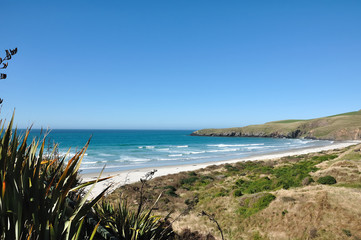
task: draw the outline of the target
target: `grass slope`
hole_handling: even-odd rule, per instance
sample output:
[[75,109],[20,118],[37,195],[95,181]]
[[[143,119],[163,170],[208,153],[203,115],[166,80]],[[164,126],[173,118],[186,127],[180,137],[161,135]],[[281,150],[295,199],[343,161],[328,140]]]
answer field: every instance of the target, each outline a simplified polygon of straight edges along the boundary
[[233,136],[256,137],[276,137],[299,138],[321,139],[332,140],[357,140],[361,139],[361,110],[358,111],[341,114],[320,118],[308,120],[286,120],[270,122],[259,125],[252,125],[244,127],[219,129],[204,129],[193,132],[193,135],[204,136]]
[[[222,228],[226,239],[354,239],[361,239],[361,231],[359,224],[361,213],[360,201],[361,197],[361,145],[353,146],[344,149],[282,158],[277,160],[246,162],[216,166],[210,166],[204,169],[159,177],[148,182],[143,201],[152,203],[162,191],[164,193],[156,207],[159,215],[164,215],[173,210],[172,218],[177,220],[173,223],[173,227],[180,237],[177,239],[220,239],[220,234],[215,223],[200,213],[205,211],[216,219]],[[107,197],[107,201],[116,201],[121,194],[131,202],[137,202],[138,194],[141,183],[136,183],[119,188]],[[336,180],[336,184],[330,185],[319,184],[317,180],[326,176],[331,176]]]

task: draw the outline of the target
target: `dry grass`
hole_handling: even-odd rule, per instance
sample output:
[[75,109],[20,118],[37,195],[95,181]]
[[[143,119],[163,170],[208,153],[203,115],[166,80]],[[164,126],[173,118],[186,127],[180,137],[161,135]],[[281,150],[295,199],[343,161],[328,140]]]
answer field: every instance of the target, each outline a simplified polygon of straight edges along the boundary
[[[216,239],[220,239],[220,235],[215,224],[199,214],[203,210],[214,215],[223,229],[226,239],[361,239],[361,229],[359,224],[361,217],[361,190],[360,186],[361,178],[361,158],[360,145],[344,149],[292,157],[287,157],[274,161],[259,161],[254,167],[245,163],[238,163],[230,165],[213,166],[193,172],[185,172],[156,178],[148,182],[145,198],[150,201],[161,192],[165,193],[158,205],[158,214],[164,215],[173,210],[175,211],[172,215],[173,219],[182,214],[173,224],[175,231],[180,233],[185,229],[205,235],[211,233]],[[287,189],[280,189],[269,192],[277,197],[269,206],[246,218],[241,217],[239,212],[243,199],[258,195],[247,194],[241,197],[233,197],[235,182],[239,179],[255,179],[269,176],[261,171],[262,168],[278,168],[282,166],[291,166],[302,161],[308,161],[317,156],[321,157],[328,155],[337,155],[338,157],[318,164],[319,171],[311,173],[315,181],[320,176],[331,175],[337,179],[338,183],[332,186],[321,185],[314,182],[307,186]],[[133,202],[137,203],[137,184],[133,184],[122,187],[107,197],[109,200],[116,199],[120,193],[126,194]],[[165,192],[170,186],[174,187],[176,195],[170,195]],[[193,178],[198,179],[190,184],[185,184],[185,179]]]
[[[248,230],[257,227],[259,231],[265,235],[270,239],[307,239],[311,238],[320,239],[345,239],[345,235],[342,230],[347,229],[356,237],[361,238],[361,232],[359,222],[361,215],[361,208],[358,203],[361,199],[361,191],[357,191],[353,189],[342,188],[338,188],[316,185],[318,186],[310,186],[297,189],[287,190],[281,190],[276,193],[277,198],[268,208],[256,215],[251,217],[247,225]],[[284,200],[286,199],[293,199],[290,201]]]

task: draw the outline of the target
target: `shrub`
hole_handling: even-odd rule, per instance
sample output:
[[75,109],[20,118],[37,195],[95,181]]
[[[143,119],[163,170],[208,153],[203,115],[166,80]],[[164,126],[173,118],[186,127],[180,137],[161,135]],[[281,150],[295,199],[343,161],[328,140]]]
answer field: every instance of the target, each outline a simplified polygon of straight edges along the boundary
[[164,188],[164,189],[168,189],[172,191],[176,191],[177,189],[173,186],[169,185],[165,187]]
[[198,196],[197,195],[192,199],[187,199],[185,200],[185,204],[190,208],[192,208],[198,204],[199,200]]
[[312,161],[302,161],[289,166],[285,166],[273,169],[273,173],[277,179],[274,187],[277,188],[281,187],[282,188],[287,189],[291,187],[297,187],[301,186],[302,180],[309,176],[309,173],[318,170],[315,166],[316,163]]
[[334,159],[338,157],[338,155],[334,154],[330,155],[332,154],[324,154],[326,155],[316,156],[312,157],[312,160],[316,161],[318,163],[325,161]]
[[166,185],[165,189],[169,189],[165,191],[165,195],[166,194],[173,197],[178,197],[178,196],[176,192],[177,189],[173,186],[169,186],[171,185],[167,186]]
[[106,229],[119,239],[130,240],[130,239],[135,240],[152,239],[163,240],[170,239],[173,233],[171,225],[167,222],[168,216],[164,219],[160,217],[152,215],[153,207],[145,209],[143,205],[140,205],[137,211],[130,209],[127,200],[121,199],[116,209],[113,204],[103,202],[95,207],[95,213],[99,218],[101,224],[105,226]]
[[191,185],[198,180],[198,177],[197,176],[193,176],[188,178],[183,178],[181,181],[181,185]]
[[262,162],[248,161],[247,162],[243,162],[238,164],[238,168],[250,173],[265,174],[269,174],[272,172],[273,166],[268,165],[269,163]]
[[263,194],[259,194],[245,199],[242,206],[240,207],[238,211],[243,218],[246,218],[266,208],[276,197],[273,195],[269,193],[265,193]]
[[268,177],[265,177],[257,179],[254,181],[247,181],[240,179],[236,181],[236,186],[241,192],[249,194],[256,193],[269,190],[272,190],[272,182]]
[[235,172],[239,171],[239,169],[235,167],[230,164],[225,164],[224,166],[227,171],[231,172]]
[[218,197],[223,197],[228,195],[228,192],[226,190],[222,190],[218,192],[213,196]]
[[214,178],[210,176],[206,176],[208,175],[205,176],[201,176],[199,181],[199,185],[205,186],[206,185],[207,185],[213,181],[214,181]]
[[352,236],[351,231],[346,229],[342,229],[343,233],[348,237],[351,237]]
[[261,178],[249,183],[247,187],[244,191],[246,193],[250,193],[250,194],[264,191],[271,190],[272,188],[272,181],[267,177],[263,177],[265,178]]
[[265,194],[257,201],[256,202],[253,206],[261,210],[267,207],[268,207],[268,206],[272,201],[276,199],[276,197],[272,194],[269,193]]
[[240,189],[236,189],[233,194],[235,197],[239,197],[243,195],[242,191]]
[[328,185],[336,184],[337,182],[335,178],[331,176],[327,175],[329,176],[320,177],[317,181],[318,183]]
[[209,233],[206,235],[204,235],[200,233],[197,231],[192,232],[189,228],[185,228],[187,229],[183,229],[181,233],[177,234],[175,238],[177,240],[192,240],[190,239],[199,240],[204,239],[211,240],[215,240],[215,237]]
[[87,143],[83,149],[70,159],[66,165],[64,163],[65,157],[60,159],[52,155],[45,159],[43,155],[45,139],[42,142],[33,140],[28,147],[27,142],[29,134],[29,129],[25,133],[23,139],[18,138],[17,130],[12,131],[13,117],[7,129],[0,129],[0,178],[1,182],[0,187],[0,239],[80,239],[83,235],[82,227],[88,213],[92,207],[104,194],[107,189],[97,196],[90,202],[86,201],[88,194],[83,197],[79,191],[86,186],[95,183],[96,181],[80,184],[77,178],[80,165],[88,145]]

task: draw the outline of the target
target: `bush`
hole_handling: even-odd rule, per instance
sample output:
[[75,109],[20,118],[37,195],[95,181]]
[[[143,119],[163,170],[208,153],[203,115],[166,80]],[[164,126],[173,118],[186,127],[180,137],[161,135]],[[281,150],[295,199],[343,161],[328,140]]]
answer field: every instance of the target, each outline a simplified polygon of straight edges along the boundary
[[237,180],[236,183],[236,187],[243,193],[251,194],[269,190],[272,190],[272,181],[267,177],[262,177],[264,178],[260,178],[254,181],[246,181],[242,179]]
[[325,154],[327,155],[316,156],[312,157],[312,160],[316,161],[318,163],[325,161],[334,159],[338,157],[338,155],[332,154],[334,155]]
[[177,189],[173,186],[169,185],[165,187],[164,188],[164,189],[168,189],[175,192]]
[[206,176],[201,176],[199,181],[199,185],[204,186],[205,186],[212,182],[213,180],[214,182],[214,178],[210,176],[204,175]]
[[176,192],[177,189],[173,186],[169,186],[171,185],[164,187],[165,189],[169,189],[165,191],[165,195],[166,194],[173,197],[178,197],[177,193]]
[[200,233],[197,231],[192,232],[189,228],[185,228],[187,229],[183,229],[181,233],[177,234],[174,239],[177,240],[201,240],[205,239],[210,240],[215,240],[216,238],[212,235],[209,233],[206,235],[204,235]]
[[343,233],[348,237],[351,237],[352,236],[351,231],[346,229],[342,229]]
[[250,193],[250,194],[264,191],[271,190],[272,188],[272,181],[267,177],[263,177],[265,178],[261,178],[249,183],[247,187],[244,192],[246,193]]
[[181,181],[181,185],[191,185],[198,180],[198,177],[197,176],[193,176],[191,177],[182,179]]
[[243,195],[242,191],[240,189],[236,189],[233,194],[235,197],[239,197]]
[[222,190],[218,192],[213,196],[218,197],[223,197],[228,195],[228,193],[229,192]]
[[34,140],[27,146],[27,141],[30,131],[26,131],[22,140],[18,135],[16,130],[12,132],[13,117],[7,129],[0,129],[0,178],[1,182],[0,187],[0,239],[65,239],[82,238],[84,232],[82,227],[86,218],[92,207],[104,194],[107,189],[97,196],[90,202],[86,201],[87,194],[84,198],[79,190],[95,182],[79,183],[78,176],[78,171],[83,157],[87,148],[88,144],[79,152],[69,160],[66,166],[64,163],[65,157],[61,158],[52,155],[47,157],[43,156],[45,141],[38,141]]
[[[151,214],[154,208],[147,209],[141,204],[138,208],[138,210],[131,210],[127,201],[122,198],[116,208],[113,204],[103,202],[95,207],[95,213],[99,218],[101,223],[111,234],[119,239],[130,240],[130,239],[135,240],[152,239],[163,240],[170,239],[173,234],[172,229],[168,221],[168,215],[165,219]],[[154,205],[156,205],[155,201]]]
[[225,169],[230,172],[235,172],[239,171],[239,169],[235,167],[230,164],[229,165],[228,163],[224,165]]
[[317,181],[318,183],[328,185],[336,184],[337,182],[335,178],[331,176],[327,175],[329,176],[320,177]]
[[273,194],[267,193],[263,194],[259,194],[245,199],[242,207],[240,207],[238,211],[241,215],[244,218],[248,217],[264,209],[276,198]]

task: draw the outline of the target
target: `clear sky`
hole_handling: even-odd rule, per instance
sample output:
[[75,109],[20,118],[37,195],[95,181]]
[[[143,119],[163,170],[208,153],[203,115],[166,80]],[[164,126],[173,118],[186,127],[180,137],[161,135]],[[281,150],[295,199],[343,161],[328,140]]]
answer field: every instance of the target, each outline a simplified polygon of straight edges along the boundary
[[361,0],[259,1],[213,1],[209,0],[173,1],[109,1],[24,1],[2,0],[0,4],[1,19],[0,50],[17,47],[19,51],[5,72],[9,78],[0,81],[0,97],[4,99],[1,116],[8,119],[15,107],[17,125],[22,128],[34,123],[34,127],[67,128],[154,129],[194,129],[214,127],[232,127],[283,119],[313,118],[361,109]]

